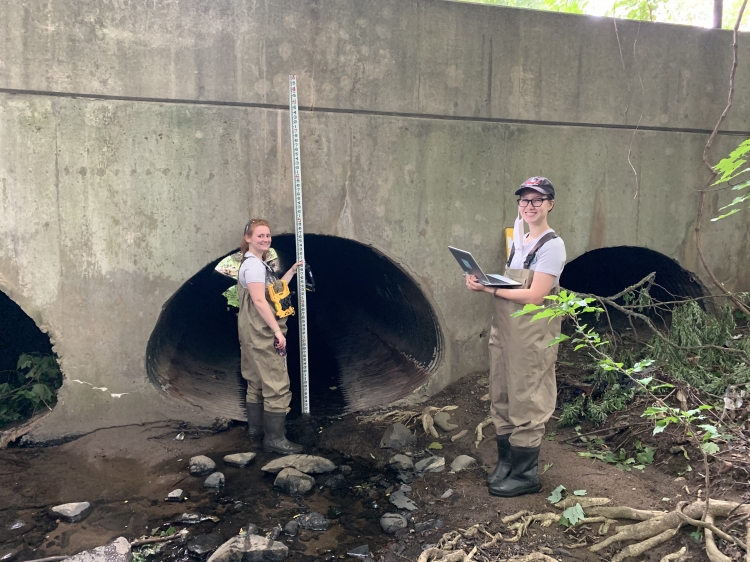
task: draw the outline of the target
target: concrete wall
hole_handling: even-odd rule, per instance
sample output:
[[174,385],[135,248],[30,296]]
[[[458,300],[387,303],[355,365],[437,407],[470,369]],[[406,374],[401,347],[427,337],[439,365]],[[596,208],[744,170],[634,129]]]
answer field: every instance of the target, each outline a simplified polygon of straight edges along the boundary
[[[292,230],[287,76],[297,72],[300,91],[305,222],[309,232],[347,237],[374,246],[409,271],[434,305],[446,336],[445,362],[426,389],[432,393],[467,373],[486,367],[485,340],[477,336],[490,322],[485,300],[467,293],[447,245],[471,248],[481,263],[498,270],[505,254],[501,227],[513,225],[515,187],[529,175],[548,175],[557,187],[558,199],[551,221],[566,243],[570,259],[599,246],[638,245],[662,252],[703,278],[693,240],[698,185],[705,177],[700,152],[726,102],[731,54],[731,32],[573,16],[430,0],[361,1],[31,0],[0,3],[0,285],[51,337],[66,377],[57,408],[31,437],[40,441],[108,426],[173,417],[202,420],[200,412],[166,399],[145,379],[145,346],[165,300],[201,267],[238,246],[240,232],[249,215],[269,217],[278,233]],[[732,289],[748,290],[750,280],[745,264],[750,221],[744,213],[720,224],[705,222],[705,244],[718,276]],[[718,137],[714,154],[723,155],[749,135],[750,50],[742,40],[735,105],[723,128],[745,135]],[[713,194],[705,214],[710,218],[727,195]]]

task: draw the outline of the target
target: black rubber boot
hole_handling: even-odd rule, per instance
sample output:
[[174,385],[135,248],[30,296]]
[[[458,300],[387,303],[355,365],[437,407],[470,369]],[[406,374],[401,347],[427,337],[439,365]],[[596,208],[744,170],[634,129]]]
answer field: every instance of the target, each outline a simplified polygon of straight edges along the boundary
[[502,497],[514,497],[522,495],[536,493],[541,490],[541,485],[537,474],[538,460],[540,447],[529,448],[510,446],[510,452],[512,467],[511,471],[507,478],[494,484],[490,484],[488,488],[491,495]]
[[261,441],[263,434],[263,403],[252,403],[246,402],[246,408],[248,424],[248,435],[252,441]]
[[510,474],[512,466],[510,452],[510,445],[509,440],[510,434],[505,434],[496,437],[498,453],[498,462],[494,470],[487,478],[487,484],[490,485],[497,484],[504,479]]
[[285,427],[286,413],[281,413],[269,412],[264,410],[263,415],[263,427],[264,431],[263,450],[266,452],[282,454],[284,455],[301,453],[303,449],[300,445],[288,441],[285,436]]

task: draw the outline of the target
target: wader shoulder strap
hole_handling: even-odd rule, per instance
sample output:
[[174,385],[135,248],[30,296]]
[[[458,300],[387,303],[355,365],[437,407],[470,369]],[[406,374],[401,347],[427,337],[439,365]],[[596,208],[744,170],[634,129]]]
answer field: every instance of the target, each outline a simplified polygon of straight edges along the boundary
[[[523,269],[529,269],[532,262],[541,247],[547,242],[558,237],[555,232],[549,232],[541,237],[525,259],[523,265]],[[515,252],[514,243],[511,248],[510,255],[506,266],[509,267],[513,259]]]

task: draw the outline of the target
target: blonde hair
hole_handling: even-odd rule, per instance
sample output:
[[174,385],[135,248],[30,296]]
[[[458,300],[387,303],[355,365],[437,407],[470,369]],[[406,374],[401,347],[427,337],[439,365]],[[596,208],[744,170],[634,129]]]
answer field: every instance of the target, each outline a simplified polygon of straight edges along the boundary
[[[244,254],[249,251],[249,244],[244,236],[252,236],[254,229],[259,226],[265,226],[269,228],[269,232],[271,229],[271,225],[267,220],[263,219],[251,219],[246,225],[244,233],[241,241],[240,248],[243,257],[242,261],[244,261]],[[262,256],[263,261],[266,261],[268,252],[264,252]]]

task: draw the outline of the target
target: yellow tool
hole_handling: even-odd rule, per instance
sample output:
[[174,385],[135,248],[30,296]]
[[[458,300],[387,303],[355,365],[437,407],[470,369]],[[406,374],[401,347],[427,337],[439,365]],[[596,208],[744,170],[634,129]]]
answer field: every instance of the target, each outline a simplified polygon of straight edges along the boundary
[[[284,318],[294,314],[295,312],[294,308],[290,305],[287,309],[283,309],[281,302],[284,299],[290,296],[290,291],[287,283],[284,279],[268,285],[268,289],[270,300],[274,303],[275,313],[278,318]],[[277,288],[280,283],[282,289],[277,293]]]

